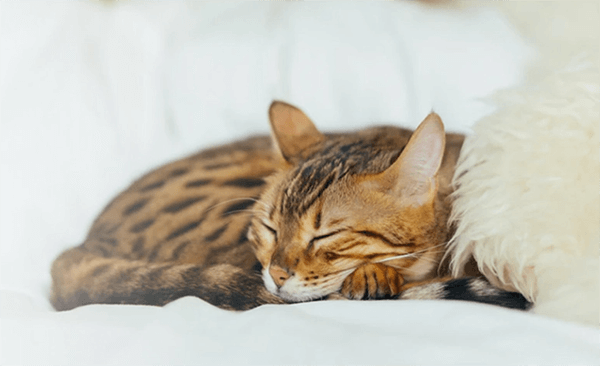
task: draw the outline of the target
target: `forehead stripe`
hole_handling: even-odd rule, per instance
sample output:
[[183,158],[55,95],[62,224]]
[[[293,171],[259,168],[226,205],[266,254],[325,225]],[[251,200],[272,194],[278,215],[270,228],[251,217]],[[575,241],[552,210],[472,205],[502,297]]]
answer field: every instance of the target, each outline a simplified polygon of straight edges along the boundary
[[[286,213],[295,216],[303,215],[328,188],[347,174],[379,173],[390,165],[390,155],[398,157],[400,147],[390,144],[378,143],[378,137],[361,139],[335,138],[327,141],[321,150],[317,152],[306,160],[299,162],[294,171],[293,175],[283,184],[279,210],[282,214]],[[379,145],[384,146],[383,150]]]
[[314,203],[323,193],[336,179],[336,174],[334,173],[329,176],[327,180],[314,191],[311,196],[307,197],[307,200],[304,201],[299,208],[298,213],[302,214],[307,211],[309,207],[311,207]]

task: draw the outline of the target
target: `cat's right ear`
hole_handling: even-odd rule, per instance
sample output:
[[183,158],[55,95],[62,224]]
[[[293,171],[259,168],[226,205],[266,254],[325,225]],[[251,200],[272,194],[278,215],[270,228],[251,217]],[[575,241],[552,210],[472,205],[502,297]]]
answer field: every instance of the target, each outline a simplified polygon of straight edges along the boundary
[[269,115],[273,138],[276,149],[286,161],[290,162],[305,149],[324,140],[326,136],[319,132],[311,120],[299,109],[289,104],[278,101],[273,101],[269,109]]
[[439,116],[432,112],[425,119],[415,131],[399,157],[388,169],[374,177],[379,186],[384,189],[393,192],[401,198],[406,205],[420,206],[433,200],[437,193],[437,174],[443,158],[445,147],[445,133],[443,124]]

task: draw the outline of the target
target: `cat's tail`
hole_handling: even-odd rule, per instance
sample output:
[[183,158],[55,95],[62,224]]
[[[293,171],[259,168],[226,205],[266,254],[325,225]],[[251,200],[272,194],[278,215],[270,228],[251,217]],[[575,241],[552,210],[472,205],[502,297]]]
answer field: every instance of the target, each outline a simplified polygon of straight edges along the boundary
[[66,251],[55,260],[52,267],[52,286],[51,303],[57,311],[69,310],[79,306],[90,304],[133,304],[162,306],[169,302],[185,296],[195,296],[223,309],[234,310],[247,310],[264,304],[285,302],[267,291],[264,286],[260,274],[249,271],[227,264],[205,267],[192,264],[162,263],[152,263],[141,260],[132,260],[113,257],[106,257],[80,246]]
[[455,279],[446,277],[426,282],[409,283],[402,288],[402,292],[395,297],[398,299],[426,299],[449,300],[462,300],[490,304],[515,309],[526,310],[531,307],[531,303],[520,293],[506,291],[495,287],[483,278],[475,277],[471,277]]

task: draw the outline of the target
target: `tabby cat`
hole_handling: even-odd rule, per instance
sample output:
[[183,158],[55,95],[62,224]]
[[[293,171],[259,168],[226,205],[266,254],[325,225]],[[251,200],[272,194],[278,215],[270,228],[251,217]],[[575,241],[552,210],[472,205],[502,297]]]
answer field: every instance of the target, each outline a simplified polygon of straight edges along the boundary
[[154,170],[135,182],[108,205],[94,223],[84,243],[61,254],[52,265],[52,304],[59,311],[93,303],[163,305],[182,296],[196,296],[224,309],[245,310],[264,304],[279,304],[331,298],[368,299],[462,299],[524,309],[529,305],[521,295],[497,289],[481,278],[453,279],[439,276],[445,245],[452,233],[447,223],[450,209],[451,180],[463,139],[459,134],[445,134],[442,122],[436,114],[430,114],[414,132],[395,127],[374,127],[351,133],[322,134],[302,111],[286,103],[273,102],[269,111],[273,137],[255,137],[204,151]]

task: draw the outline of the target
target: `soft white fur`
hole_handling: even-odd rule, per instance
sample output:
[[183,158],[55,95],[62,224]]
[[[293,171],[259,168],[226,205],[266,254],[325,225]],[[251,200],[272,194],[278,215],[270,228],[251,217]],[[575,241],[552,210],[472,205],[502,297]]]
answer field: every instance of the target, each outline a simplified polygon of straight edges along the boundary
[[[539,28],[529,36],[540,45],[540,58],[532,68],[528,82],[517,88],[503,92],[496,99],[499,108],[495,113],[480,120],[473,128],[474,134],[467,138],[455,178],[457,187],[453,218],[457,224],[457,233],[451,242],[453,271],[457,276],[470,255],[474,256],[480,269],[493,282],[502,287],[519,291],[534,302],[534,312],[564,319],[599,325],[600,163],[600,82],[597,47],[576,34],[571,38],[563,36],[564,41],[575,40],[561,49],[561,42],[552,43],[539,37]],[[587,19],[597,11],[597,4],[579,11]],[[547,13],[553,15],[566,9],[561,5]],[[576,24],[577,17],[573,16],[571,25]],[[540,20],[552,23],[547,17]],[[568,49],[568,54],[560,53]]]

